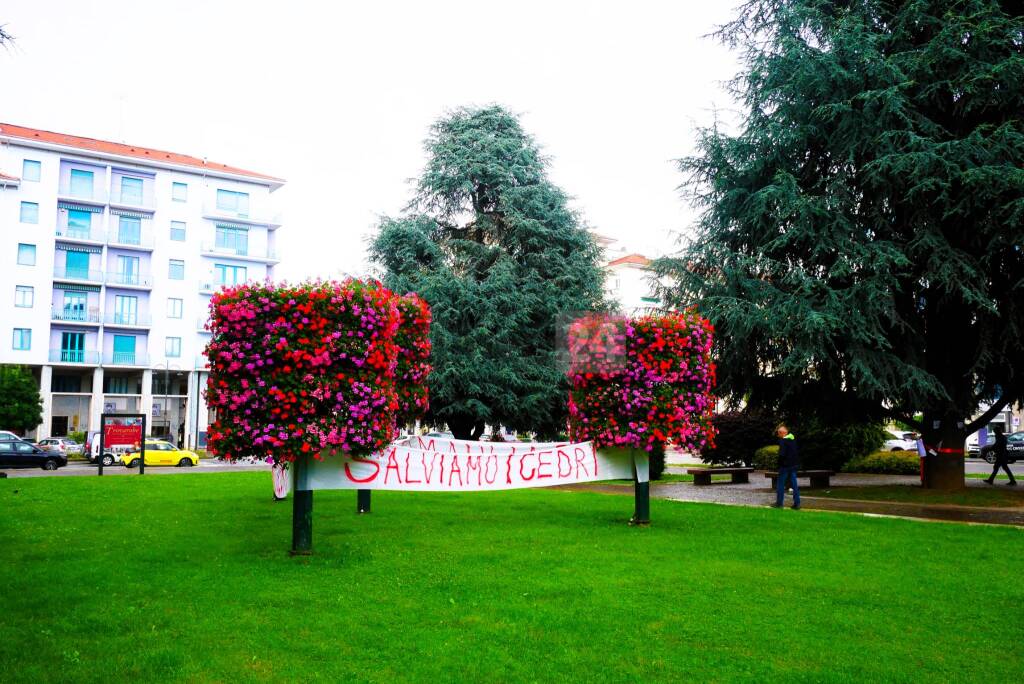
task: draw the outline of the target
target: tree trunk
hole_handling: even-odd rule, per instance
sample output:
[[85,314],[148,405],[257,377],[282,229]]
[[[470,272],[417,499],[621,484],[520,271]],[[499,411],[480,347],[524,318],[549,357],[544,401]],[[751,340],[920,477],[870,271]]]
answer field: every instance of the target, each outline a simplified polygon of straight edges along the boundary
[[[942,490],[957,490],[965,488],[965,462],[964,443],[967,436],[962,423],[954,416],[947,415],[939,418],[925,413],[925,429],[922,436],[927,450],[931,453],[923,460],[923,488]],[[939,428],[934,427],[936,421],[940,421]]]
[[475,440],[479,437],[473,437],[477,422],[472,416],[466,415],[461,415],[447,419],[447,424],[455,439],[466,440]]

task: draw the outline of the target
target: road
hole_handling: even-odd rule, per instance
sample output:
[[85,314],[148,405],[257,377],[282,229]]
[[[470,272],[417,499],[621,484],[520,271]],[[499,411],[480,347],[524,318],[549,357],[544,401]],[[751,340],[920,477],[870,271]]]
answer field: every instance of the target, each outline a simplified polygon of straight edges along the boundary
[[[212,459],[202,459],[198,466],[188,468],[147,466],[144,474],[182,474],[194,472],[238,472],[263,470],[270,471],[270,465],[262,463],[256,464],[230,464],[216,461]],[[98,476],[97,466],[84,462],[72,462],[66,467],[53,471],[45,471],[41,469],[0,469],[0,472],[5,473],[11,478],[27,477],[66,476]],[[131,469],[120,466],[104,467],[104,476],[114,476],[137,475],[138,469]]]

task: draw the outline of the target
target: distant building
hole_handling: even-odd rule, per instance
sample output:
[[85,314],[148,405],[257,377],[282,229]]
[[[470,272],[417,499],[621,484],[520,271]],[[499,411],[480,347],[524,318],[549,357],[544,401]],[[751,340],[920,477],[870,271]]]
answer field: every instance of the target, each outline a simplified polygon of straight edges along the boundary
[[281,179],[185,155],[0,123],[0,363],[28,365],[38,378],[44,403],[44,421],[31,437],[39,439],[79,430],[98,430],[101,412],[143,413],[149,416],[150,433],[192,446],[204,446],[209,417],[202,394],[207,376],[203,351],[210,335],[204,331],[211,294],[221,286],[270,278],[278,261],[274,242],[281,222],[271,204],[271,193],[284,184]]
[[654,275],[650,268],[653,259],[638,253],[626,253],[625,249],[614,240],[595,233],[595,239],[602,248],[605,274],[605,291],[608,299],[616,303],[619,312],[628,315],[635,315],[661,308],[661,302],[656,292]]

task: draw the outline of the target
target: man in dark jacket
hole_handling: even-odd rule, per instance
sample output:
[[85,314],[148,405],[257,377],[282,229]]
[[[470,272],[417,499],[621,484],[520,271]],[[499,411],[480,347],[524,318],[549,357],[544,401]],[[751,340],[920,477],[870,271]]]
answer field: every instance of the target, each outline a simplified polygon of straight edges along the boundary
[[1001,467],[1006,472],[1009,478],[1008,486],[1016,486],[1017,484],[1013,474],[1008,466],[1008,458],[1007,439],[1001,426],[995,426],[995,434],[993,450],[995,461],[991,476],[985,482],[992,485]]
[[790,434],[786,425],[778,425],[777,434],[779,441],[777,491],[777,499],[773,507],[779,508],[783,507],[785,491],[787,486],[791,486],[793,494],[793,510],[800,510],[800,497],[797,479],[797,474],[799,467],[799,457],[797,444],[794,435]]

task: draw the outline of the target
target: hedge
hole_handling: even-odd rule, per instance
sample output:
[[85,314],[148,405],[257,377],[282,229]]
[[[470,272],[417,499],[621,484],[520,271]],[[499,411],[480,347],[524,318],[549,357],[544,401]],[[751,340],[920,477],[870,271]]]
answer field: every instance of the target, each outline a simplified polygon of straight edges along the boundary
[[852,459],[843,466],[842,471],[852,473],[865,473],[915,475],[919,474],[920,470],[919,454],[915,451],[877,451],[868,455]]

